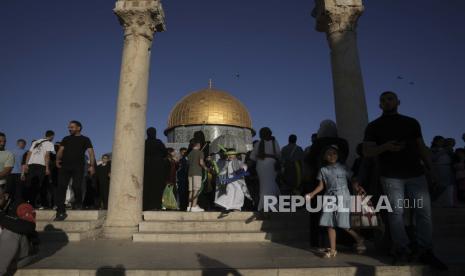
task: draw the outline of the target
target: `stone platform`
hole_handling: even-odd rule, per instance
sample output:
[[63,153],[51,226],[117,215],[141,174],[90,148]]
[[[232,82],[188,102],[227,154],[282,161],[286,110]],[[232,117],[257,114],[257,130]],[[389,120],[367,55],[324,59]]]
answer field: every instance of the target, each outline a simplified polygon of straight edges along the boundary
[[308,247],[308,213],[272,214],[259,218],[253,212],[234,212],[226,215],[218,212],[189,213],[185,212],[144,212],[144,219],[139,226],[139,232],[134,234],[133,240],[105,240],[99,235],[106,215],[104,211],[69,211],[67,220],[63,222],[53,222],[54,211],[37,211],[37,227],[42,240],[40,253],[35,262],[17,272],[16,275],[70,276],[111,275],[301,275],[378,275],[408,276],[413,275],[465,275],[465,208],[434,209],[433,214],[435,252],[452,268],[446,273],[440,273],[420,265],[391,266],[391,259],[371,249],[364,255],[353,254],[351,250],[342,248],[338,257],[331,260],[322,259]]
[[152,275],[260,275],[268,276],[279,275],[314,275],[318,276],[341,275],[357,276],[370,275],[384,276],[437,275],[465,275],[465,244],[455,245],[463,254],[458,254],[454,251],[447,255],[442,250],[443,259],[452,267],[448,273],[440,273],[433,271],[426,267],[417,265],[403,266],[391,266],[389,258],[380,256],[370,251],[363,255],[357,255],[348,250],[340,249],[340,253],[337,258],[329,260],[320,258],[309,247],[271,243],[148,243],[127,241],[99,240],[91,241],[86,241],[63,243],[48,243],[44,245],[36,262],[18,271],[17,276],[39,275],[46,276],[135,275],[147,276]]

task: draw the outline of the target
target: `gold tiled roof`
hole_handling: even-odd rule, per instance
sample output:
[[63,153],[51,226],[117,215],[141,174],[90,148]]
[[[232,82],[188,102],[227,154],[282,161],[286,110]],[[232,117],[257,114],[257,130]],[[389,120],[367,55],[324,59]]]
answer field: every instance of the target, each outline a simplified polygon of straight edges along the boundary
[[168,121],[168,129],[170,129],[178,126],[199,125],[228,125],[252,129],[252,123],[248,112],[245,106],[237,99],[226,92],[212,88],[208,88],[189,94],[179,101],[171,111]]

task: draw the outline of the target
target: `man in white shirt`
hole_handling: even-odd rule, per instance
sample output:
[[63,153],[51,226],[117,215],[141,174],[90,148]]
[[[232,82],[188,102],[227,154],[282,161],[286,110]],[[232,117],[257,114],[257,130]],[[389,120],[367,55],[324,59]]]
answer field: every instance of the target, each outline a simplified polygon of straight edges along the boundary
[[[52,142],[54,138],[54,131],[48,130],[45,135],[45,138],[39,139],[33,142],[27,154],[24,170],[23,173],[28,175],[22,179],[25,179],[25,186],[23,190],[23,196],[25,200],[33,206],[36,207],[36,201],[37,197],[40,192],[46,175],[50,175],[50,153],[54,153],[54,146]],[[46,204],[46,202],[41,202],[42,206]],[[46,200],[44,197],[42,201]]]

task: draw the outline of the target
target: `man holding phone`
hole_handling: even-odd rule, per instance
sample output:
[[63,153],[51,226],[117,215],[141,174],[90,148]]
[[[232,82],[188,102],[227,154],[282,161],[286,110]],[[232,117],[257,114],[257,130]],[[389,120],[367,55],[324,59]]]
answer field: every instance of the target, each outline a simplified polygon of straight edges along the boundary
[[[431,205],[426,173],[434,183],[436,178],[432,172],[432,164],[429,151],[424,143],[420,125],[416,119],[399,114],[398,109],[400,101],[394,92],[388,91],[381,94],[380,99],[380,107],[383,113],[380,117],[369,124],[365,130],[364,149],[364,156],[369,157],[378,156],[380,178],[383,189],[389,200],[393,211],[388,214],[389,225],[393,244],[394,262],[406,262],[416,258],[423,263],[428,264],[440,269],[448,269],[445,265],[435,257],[432,251],[432,230]],[[415,247],[411,249],[409,239],[405,229],[403,217],[403,208],[404,198],[414,201],[422,200],[423,207],[414,209],[415,215],[416,236]]]

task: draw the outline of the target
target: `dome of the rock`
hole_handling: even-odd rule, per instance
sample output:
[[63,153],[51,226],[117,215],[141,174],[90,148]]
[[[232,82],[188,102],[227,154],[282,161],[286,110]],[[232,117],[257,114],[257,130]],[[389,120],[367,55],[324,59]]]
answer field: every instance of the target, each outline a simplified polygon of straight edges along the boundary
[[201,125],[226,125],[252,129],[252,125],[250,117],[246,108],[239,100],[232,96],[227,92],[212,88],[209,88],[194,92],[186,96],[177,103],[172,110],[169,117],[167,130],[178,126]]
[[252,144],[252,137],[256,134],[252,127],[252,122],[247,108],[236,98],[227,92],[212,87],[210,82],[209,88],[203,89],[189,94],[176,103],[169,115],[167,127],[165,131],[169,145],[175,148],[187,145],[196,131],[203,131],[207,141],[213,141],[217,138],[223,135],[231,135],[237,138],[238,144],[250,151]]

